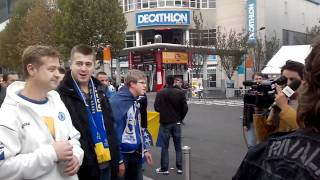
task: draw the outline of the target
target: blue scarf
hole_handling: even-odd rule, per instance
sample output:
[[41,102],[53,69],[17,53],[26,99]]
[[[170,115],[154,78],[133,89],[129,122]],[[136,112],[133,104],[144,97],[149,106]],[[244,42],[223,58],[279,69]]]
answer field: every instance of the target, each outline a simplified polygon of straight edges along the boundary
[[104,120],[102,111],[99,97],[98,96],[97,91],[93,83],[92,79],[91,78],[88,85],[89,87],[90,104],[88,104],[79,87],[75,80],[73,79],[75,90],[76,88],[77,95],[81,97],[81,98],[85,104],[88,116],[88,119],[90,127],[91,133],[91,137],[95,145],[95,152],[97,156],[97,159],[99,164],[104,163],[111,160],[111,158],[107,136],[106,129],[104,125]]

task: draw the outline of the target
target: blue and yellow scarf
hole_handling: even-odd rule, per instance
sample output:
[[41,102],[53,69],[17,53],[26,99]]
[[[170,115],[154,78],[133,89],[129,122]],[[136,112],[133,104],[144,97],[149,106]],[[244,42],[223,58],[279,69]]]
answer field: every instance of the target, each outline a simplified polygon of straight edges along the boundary
[[99,164],[104,163],[111,160],[110,150],[109,147],[106,130],[104,123],[103,113],[102,112],[100,100],[98,96],[97,91],[93,83],[92,79],[91,78],[88,85],[89,87],[90,104],[88,104],[78,85],[74,79],[73,79],[75,90],[76,88],[77,95],[81,97],[81,98],[85,104],[87,110],[89,125],[90,125],[91,135],[93,141],[95,145],[95,151],[97,158]]

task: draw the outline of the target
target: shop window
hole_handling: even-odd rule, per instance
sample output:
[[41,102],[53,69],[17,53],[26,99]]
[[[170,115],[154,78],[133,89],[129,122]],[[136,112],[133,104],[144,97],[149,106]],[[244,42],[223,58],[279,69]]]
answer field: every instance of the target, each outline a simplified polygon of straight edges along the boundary
[[166,0],[166,5],[167,7],[171,7],[174,6],[174,0]]
[[183,5],[182,3],[183,7],[189,7],[189,0],[184,0],[182,1]]
[[136,45],[136,38],[135,31],[129,31],[131,32],[126,32],[125,47],[127,48],[131,47],[135,47]]
[[209,7],[207,8],[216,8],[216,0],[208,0],[208,5]]
[[142,0],[142,8],[149,8],[149,5],[148,0]]
[[180,0],[175,0],[175,6],[177,7],[181,7],[182,5],[182,1]]
[[137,0],[136,3],[136,9],[141,9],[141,4],[142,6],[141,0]]
[[190,32],[190,39],[191,45],[200,46],[211,46],[215,45],[216,41],[216,29],[203,30],[191,29]]
[[128,2],[128,9],[129,11],[134,10],[134,2],[133,1],[135,0],[128,0],[129,4]]
[[196,0],[190,0],[190,7],[192,8],[196,8]]
[[202,0],[202,8],[209,8],[207,7],[208,3],[208,0]]
[[202,0],[196,0],[197,7],[195,8],[200,8],[200,4],[201,6],[200,2],[201,3],[200,1]]
[[150,2],[150,8],[157,8],[157,0],[149,0]]
[[209,74],[208,77],[208,87],[216,87],[216,74],[215,73],[213,74]]
[[158,3],[159,3],[158,6],[161,7],[165,7],[165,1],[167,0],[159,0]]

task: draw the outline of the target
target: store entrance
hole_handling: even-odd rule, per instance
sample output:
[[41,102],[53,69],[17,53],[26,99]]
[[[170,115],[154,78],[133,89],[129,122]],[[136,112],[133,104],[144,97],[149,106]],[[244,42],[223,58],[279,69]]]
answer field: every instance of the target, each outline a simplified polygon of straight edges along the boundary
[[142,35],[143,45],[154,43],[154,37],[157,33],[158,34],[162,36],[162,43],[182,44],[183,44],[183,30],[181,29],[157,29],[155,30],[148,30],[142,31]]

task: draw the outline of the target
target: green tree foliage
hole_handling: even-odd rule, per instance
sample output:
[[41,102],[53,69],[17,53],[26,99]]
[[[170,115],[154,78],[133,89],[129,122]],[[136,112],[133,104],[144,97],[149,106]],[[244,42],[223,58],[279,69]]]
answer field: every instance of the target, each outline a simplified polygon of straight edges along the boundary
[[19,42],[17,45],[18,51],[21,52],[27,47],[31,45],[39,44],[42,45],[48,45],[53,46],[54,41],[52,35],[53,21],[54,9],[50,8],[46,2],[47,1],[39,0],[34,0],[34,2],[32,6],[28,12],[27,13],[25,19],[25,23],[21,25],[21,31],[18,35]]
[[114,56],[124,47],[124,40],[125,36],[124,32],[126,28],[126,21],[118,1],[119,0],[58,0],[58,11],[55,18],[55,22],[54,35],[58,48],[65,58],[68,58],[70,50],[74,45],[82,43],[91,45],[97,48],[110,45]]
[[26,15],[30,9],[32,5],[33,0],[23,0],[17,2],[16,6],[13,11],[10,20],[5,29],[1,32],[0,33],[0,66],[8,68],[19,71],[21,71],[21,52],[17,46],[18,43],[20,42],[19,35],[21,33],[23,24],[25,23]]
[[243,51],[246,50],[247,46],[247,41],[248,37],[245,33],[241,32],[242,33],[237,33],[236,31],[231,29],[229,31],[224,28],[218,27],[217,31],[216,44],[216,48],[218,52],[218,54],[220,58],[220,62],[223,69],[228,78],[231,79],[233,75],[235,70],[242,64],[242,60],[241,56],[243,55]]

